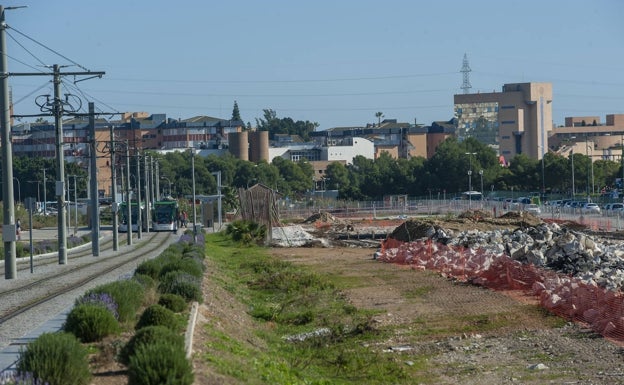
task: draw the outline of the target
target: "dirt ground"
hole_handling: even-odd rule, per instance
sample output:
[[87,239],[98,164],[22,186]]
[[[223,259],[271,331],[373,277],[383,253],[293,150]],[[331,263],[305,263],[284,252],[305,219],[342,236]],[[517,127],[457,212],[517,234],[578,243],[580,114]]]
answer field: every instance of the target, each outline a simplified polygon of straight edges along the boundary
[[[398,355],[409,365],[411,354],[420,356],[426,354],[429,358],[428,378],[436,378],[435,384],[469,384],[488,385],[511,384],[624,384],[624,349],[577,324],[553,321],[552,317],[535,309],[537,300],[518,292],[498,292],[458,282],[431,271],[418,271],[373,260],[375,242],[354,243],[337,241],[330,247],[271,248],[270,252],[277,257],[312,268],[319,273],[340,274],[346,277],[359,277],[360,286],[344,291],[350,302],[357,307],[379,311],[373,322],[380,328],[390,326],[397,330],[393,338],[371,343],[370,348]],[[207,274],[204,280],[205,303],[201,305],[195,330],[193,363],[197,385],[240,384],[235,379],[219,374],[200,357],[209,348],[210,338],[203,327],[207,324],[237,340],[261,347],[263,342],[254,335],[251,321],[244,307]],[[391,233],[402,221],[373,224],[363,221],[350,221],[348,229],[343,220],[332,224],[319,226],[309,222],[306,229],[318,236],[348,232],[365,233],[373,226],[380,233]],[[471,217],[439,222],[446,228],[457,230],[473,229],[488,230],[495,228],[518,226],[517,217],[498,220]],[[101,372],[92,384],[119,385],[128,383],[122,368],[103,365]],[[418,330],[444,330],[450,319],[466,318],[466,332],[419,334]],[[477,323],[499,318],[505,326],[493,328],[481,333],[470,332]],[[215,269],[207,258],[208,272]]]
[[[344,292],[350,302],[359,308],[374,309],[380,311],[374,320],[378,327],[393,326],[397,331],[394,338],[371,344],[371,349],[378,349],[393,354],[402,354],[401,359],[409,362],[410,351],[417,355],[427,354],[430,358],[429,378],[436,378],[435,384],[468,384],[489,385],[512,384],[624,384],[624,349],[577,324],[557,320],[542,311],[536,310],[537,300],[518,292],[502,293],[458,282],[431,271],[416,271],[400,266],[382,263],[372,259],[376,248],[335,246],[328,248],[308,247],[271,249],[272,254],[287,261],[308,266],[318,272],[364,278],[357,281],[367,283]],[[258,346],[262,344],[249,331],[250,321],[244,309],[216,284],[206,279],[206,289],[210,299],[202,307],[200,323],[195,334],[196,352],[200,355],[205,346],[201,323],[210,322],[222,331]],[[510,326],[495,328],[479,334],[468,332],[417,337],[416,329],[444,328],[447,320],[462,316],[474,323],[500,318],[514,321],[502,323]],[[516,218],[508,218],[498,222],[464,219],[443,222],[444,226],[455,230],[517,227]],[[210,366],[195,359],[196,384],[238,384],[232,379],[215,374]],[[316,227],[309,227],[318,234],[331,232],[330,226],[321,231]],[[353,222],[355,228],[369,224]]]

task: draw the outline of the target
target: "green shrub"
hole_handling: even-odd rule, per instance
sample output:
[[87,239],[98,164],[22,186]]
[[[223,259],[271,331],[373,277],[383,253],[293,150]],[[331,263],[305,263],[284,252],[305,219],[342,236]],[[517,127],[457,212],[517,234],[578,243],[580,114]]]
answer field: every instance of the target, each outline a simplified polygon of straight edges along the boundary
[[183,297],[187,301],[195,301],[202,302],[203,298],[202,296],[201,283],[200,279],[182,271],[171,271],[162,277],[158,288],[159,292],[163,293],[177,294]]
[[69,313],[62,330],[73,334],[84,343],[88,343],[102,340],[106,336],[118,333],[120,330],[119,324],[115,317],[106,307],[96,304],[85,303],[75,306]]
[[190,385],[195,381],[190,362],[186,359],[184,350],[168,343],[160,341],[152,344],[145,344],[138,347],[133,356],[131,355],[128,370],[128,385],[154,385],[158,384],[185,385]]
[[202,247],[197,249],[193,248],[193,249],[188,251],[183,254],[183,258],[190,258],[195,259],[199,261],[203,261],[205,258],[205,252]]
[[135,272],[133,279],[142,285],[145,290],[149,290],[156,287],[156,283],[155,279],[148,275],[144,274],[138,274]]
[[158,304],[176,313],[180,313],[187,309],[187,303],[185,299],[181,296],[177,294],[167,293],[161,295],[159,299]]
[[141,284],[134,280],[121,280],[99,286],[87,292],[87,294],[94,293],[107,293],[112,296],[118,306],[117,310],[119,315],[119,321],[123,323],[124,322],[135,321],[137,312],[143,303],[145,294],[145,290]]
[[144,327],[159,325],[164,326],[174,331],[180,330],[182,325],[180,321],[174,312],[158,304],[154,304],[145,309],[136,325],[135,330],[138,330]]
[[227,225],[225,232],[231,239],[244,245],[261,244],[265,241],[267,229],[265,225],[261,225],[257,222],[246,220],[237,220]]
[[174,271],[182,271],[191,275],[195,277],[199,278],[203,277],[204,267],[202,263],[192,258],[182,258],[170,262],[163,266],[158,277],[163,278],[167,273]]
[[138,330],[135,334],[124,346],[121,350],[119,356],[119,361],[125,365],[129,364],[130,357],[133,356],[138,347],[145,344],[152,344],[158,342],[163,342],[184,349],[184,340],[183,336],[162,325],[155,325],[153,326],[147,326]]
[[86,350],[74,335],[67,333],[43,333],[35,340],[27,345],[25,349],[21,351],[17,364],[17,371],[21,374],[30,373],[36,378],[42,379],[51,385],[85,385],[90,383],[91,375]]
[[139,264],[135,270],[135,275],[143,275],[151,277],[153,279],[157,279],[160,273],[160,269],[162,268],[162,263],[155,258],[154,259],[150,259],[143,262]]

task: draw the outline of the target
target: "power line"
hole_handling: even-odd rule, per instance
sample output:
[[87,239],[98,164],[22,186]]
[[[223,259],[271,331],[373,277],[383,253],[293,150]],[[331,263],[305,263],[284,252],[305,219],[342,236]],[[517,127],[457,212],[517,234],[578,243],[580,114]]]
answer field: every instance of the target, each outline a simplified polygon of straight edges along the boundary
[[[13,36],[11,34],[7,32],[6,34],[17,44],[29,54],[42,65],[45,66],[46,64],[44,62],[31,52],[23,45]],[[20,63],[28,66],[31,68],[35,69],[34,67],[30,66],[27,64],[20,62]]]
[[[404,91],[388,91],[366,92],[340,93],[312,94],[243,94],[239,93],[227,94],[214,94],[192,93],[173,92],[151,91],[125,91],[102,89],[97,90],[97,92],[103,92],[121,94],[154,95],[182,96],[203,97],[331,97],[354,96],[383,95],[394,95],[422,93],[449,92],[449,89],[410,90]],[[90,91],[94,92],[95,90]]]
[[16,32],[22,36],[40,46],[53,53],[66,60],[84,70],[90,72],[87,68],[72,60],[67,57],[43,44],[23,33],[13,27],[7,25],[7,28],[9,28]]
[[402,79],[409,78],[429,77],[433,76],[456,75],[456,72],[444,72],[442,73],[408,74],[404,75],[370,76],[372,77],[338,78],[312,79],[293,79],[289,80],[285,79],[280,80],[276,79],[270,80],[255,80],[251,79],[245,80],[225,80],[203,79],[194,79],[190,80],[182,79],[149,79],[127,78],[111,78],[107,80],[110,80],[128,82],[147,82],[151,83],[155,82],[164,83],[230,83],[236,84],[237,83],[245,84],[252,83],[258,83],[262,84],[269,83],[299,83],[322,82],[336,82],[351,81],[374,80]]

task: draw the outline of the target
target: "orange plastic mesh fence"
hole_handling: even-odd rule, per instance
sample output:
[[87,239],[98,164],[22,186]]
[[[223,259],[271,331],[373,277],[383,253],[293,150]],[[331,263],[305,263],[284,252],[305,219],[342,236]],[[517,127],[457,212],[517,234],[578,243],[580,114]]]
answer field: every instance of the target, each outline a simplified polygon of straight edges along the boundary
[[557,273],[553,271],[518,262],[503,254],[494,254],[486,250],[447,246],[430,240],[410,242],[403,242],[387,238],[382,244],[381,251],[378,259],[384,262],[407,265],[415,269],[425,269],[438,271],[464,281],[469,281],[496,290],[523,290],[538,297],[541,305],[556,314],[571,320],[584,323],[600,334],[619,342],[624,342],[624,294],[585,283],[579,279]]

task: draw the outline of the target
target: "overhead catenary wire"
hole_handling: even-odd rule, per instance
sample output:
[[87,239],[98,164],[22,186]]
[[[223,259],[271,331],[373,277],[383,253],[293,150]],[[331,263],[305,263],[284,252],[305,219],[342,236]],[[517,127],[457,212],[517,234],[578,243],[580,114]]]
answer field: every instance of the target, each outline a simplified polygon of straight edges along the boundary
[[[43,66],[44,66],[48,65],[44,61],[39,58],[29,50],[22,44],[11,34],[7,31],[6,32],[7,36],[8,36],[25,51],[36,60]],[[33,69],[38,70],[37,68],[29,65],[20,61],[20,63],[25,65]],[[16,61],[18,60],[16,59],[12,59]]]
[[13,27],[7,24],[7,28],[12,30],[19,34],[25,38],[31,41],[45,49],[53,53],[84,70],[84,71],[91,72],[90,70],[55,50],[51,48],[23,33]]

